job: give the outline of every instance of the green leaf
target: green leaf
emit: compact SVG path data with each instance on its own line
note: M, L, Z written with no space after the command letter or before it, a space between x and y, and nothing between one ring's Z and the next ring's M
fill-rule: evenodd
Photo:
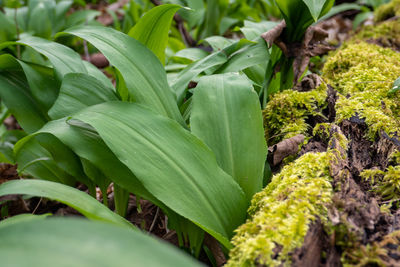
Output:
M334 0L275 0L275 1L281 12L285 20L287 26L284 32L284 41L288 43L297 42L301 41L305 32L307 28L330 10L334 3Z
M209 55L205 50L197 48L188 48L180 50L173 56L173 59L175 62L182 63L186 64L191 63L194 61L200 60L205 57Z
M216 71L213 73L222 73L235 72L243 70L249 67L261 64L266 65L270 59L270 55L265 41L259 37L257 43L244 48L231 56L228 61L224 64Z
M177 106L176 102L167 82L165 70L160 62L153 53L139 42L125 34L109 28L92 26L86 26L67 30L66 33L78 36L86 40L91 43L100 50L113 66L117 68L123 76L125 84L134 100L147 106L158 113L171 118L177 121L183 125L185 124Z
M28 4L28 22L27 20L28 31L33 32L37 36L47 39L51 38L52 30L52 17L52 13L55 3L54 1L44 0L30 0Z
M88 267L111 266L125 267L132 266L164 266L169 267L182 266L189 267L202 266L183 252L164 242L138 231L133 231L107 224L74 218L51 218L43 220L22 222L0 228L0 235L2 239L0 246L0 255L3 266L36 267L50 266L67 267Z
M7 41L12 40L16 34L16 28L13 22L2 12L0 12L0 43Z
M88 61L83 61L83 62L88 74L103 83L103 85L107 88L112 88L114 92L115 90L115 89L110 79L99 69Z
M240 28L240 31L244 34L245 38L249 40L253 40L261 36L262 33L266 32L276 26L279 23L272 21L264 21L257 23L251 21L245 20L244 22L244 26Z
M155 114L135 103L119 102L108 102L85 109L72 117L93 125L105 142L119 159L123 163L130 169L143 184L146 189L167 206L182 216L187 218L211 234L227 248L231 247L229 240L237 226L243 223L246 215L247 203L244 193L236 182L228 175L218 167L215 157L208 147L174 121Z
M253 42L246 40L240 40L226 47L222 50L211 54L204 58L191 64L181 71L177 77L173 80L171 86L177 97L178 103L182 102L184 98L186 93L186 89L190 81L195 78L204 71L209 70L214 70L226 62L227 62L229 56L243 47Z
M212 149L216 156L219 166L236 180L245 192L249 202L255 193L261 191L262 187L264 164L267 152L267 148L265 140L261 110L257 93L253 90L252 83L244 76L232 73L221 75L215 75L202 77L199 82L194 91L193 100L193 106L190 121L192 132L208 145Z
M32 96L38 104L44 114L46 114L49 109L54 103L57 97L59 91L58 88L58 83L55 79L53 73L53 69L38 65L28 64L22 61L18 60L18 62L22 68L24 72L28 82Z
M24 35L20 41L14 42L7 42L0 44L0 49L3 49L8 46L13 45L26 45L32 48L39 53L40 53L47 57L54 67L58 78L61 82L63 76L68 73L74 72L83 73L87 73L87 71L78 53L77 53L70 48L60 44L53 42L37 37L26 35Z
M75 179L60 168L59 168L49 152L44 148L40 145L36 139L32 139L24 142L25 138L19 141L14 147L15 160L18 164L18 171L24 173L28 173L34 177L40 179L58 182L71 185L75 184ZM22 142L23 142L24 146L24 150L19 150L18 148Z
M55 7L53 10L54 16L53 14L52 21L53 26L52 29L52 34L54 34L59 31L63 28L65 27L66 19L66 14L70 9L70 8L73 3L73 1L67 0L62 0L60 1L56 1Z
M303 0L303 1L307 6L315 22L316 22L321 15L322 12L324 7L325 3L329 1L326 0Z
M133 229L133 225L118 215L114 213L95 199L84 192L69 186L54 182L39 180L13 180L0 185L0 196L3 196L13 194L21 194L47 198L61 202L73 208L91 220L103 221L124 227L124 228Z
M91 182L84 173L82 167L81 163L79 159L75 154L75 153L56 138L51 135L41 135L36 138L41 146L45 148L51 155L52 159L56 162L58 167L73 177L77 180L89 186ZM17 153L19 149L19 145L25 141L21 140L18 145L16 143L15 150Z
M353 3L344 3L342 4L336 5L331 8L328 13L327 13L319 19L322 20L324 20L329 18L335 15L345 11L352 10L360 10L364 7L359 4Z
M202 59L191 64L186 68L180 72L178 76L173 80L171 86L177 96L178 103L182 102L184 97L186 93L186 89L190 81L202 72L213 67L223 65L221 64L225 63L228 59L227 55L223 52L218 52L210 55Z
M391 94L395 93L400 90L400 78L397 78L394 82L392 87L390 91L389 90L389 94Z
M41 130L34 134L27 137L27 140L35 136L41 137L45 133L52 134L69 147L84 160L88 160L95 166L104 173L106 177L114 182L114 186L120 186L139 197L146 199L159 206L168 217L171 224L170 228L177 230L177 233L180 234L179 229L182 219L169 209L149 192L129 169L122 163L118 159L102 140L91 126L76 120L69 120L67 124L65 117L64 119L52 121L46 124ZM18 151L25 151L24 146L18 145Z
M130 192L140 196L160 206L162 206L160 201L157 199L144 188L142 184L128 168L123 164L119 160L98 135L92 127L79 121L69 119L68 124L65 119L55 120L48 123L34 135L27 137L27 139L34 137L36 135L40 135L44 133L52 134L69 147L80 157L89 161L98 168L111 180L126 189ZM25 149L21 144L15 149L18 150L24 151Z
M87 23L85 22L87 21L92 21L95 17L100 15L102 13L96 10L77 10L67 17L65 27L68 28L70 27L79 25Z
M206 42L212 47L213 51L218 51L223 49L236 42L234 40L220 36L212 36L204 39L205 43Z
M0 55L0 96L9 110L16 118L24 130L29 133L36 131L45 124L48 118L41 107L35 100L30 91L29 86L24 74L20 71L21 68L17 61L10 55Z
M25 223L34 221L39 220L43 220L47 217L52 215L49 213L41 215L25 214L21 214L8 218L4 220L0 221L0 228L5 227L7 227L11 225L23 222Z
M119 99L114 92L113 88L106 87L99 81L97 79L86 74L74 73L69 73L64 78L60 90L59 96L53 106L49 111L49 114L52 119L58 119L72 114L88 106L89 106L109 101L115 101Z
M165 4L153 8L149 11L144 14L144 15L133 28L129 31L128 35L134 38L140 42L152 51L158 58L163 65L165 64L165 51L168 41L168 35L171 23L174 15L182 6L170 4Z
M205 10L204 27L204 32L203 30L201 37L200 35L200 39L204 39L204 38L218 33L218 29L220 20L220 7L218 3L220 1L216 0L206 0L207 6Z
M14 144L27 135L26 134L25 132L21 130L6 130L4 124L1 126L1 130L4 130L4 132L1 136L0 149L0 154L1 160L0 162L3 162L11 164L15 164L15 160L13 150Z

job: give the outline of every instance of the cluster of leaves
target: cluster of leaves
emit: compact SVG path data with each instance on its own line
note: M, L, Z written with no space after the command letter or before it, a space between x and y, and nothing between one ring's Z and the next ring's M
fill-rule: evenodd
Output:
M118 75L116 89L104 74L87 62L81 60L80 56L70 48L42 38L24 34L17 42L2 42L1 49L16 45L27 46L46 57L51 67L21 60L7 53L0 56L0 68L1 98L10 113L14 115L27 135L16 143L12 151L2 154L10 163L18 163L20 172L46 181L34 181L26 180L1 184L2 195L15 193L41 196L59 200L70 205L89 218L126 224L124 220L107 212L99 215L98 205L83 199L69 195L64 190L80 191L66 187L74 185L78 181L88 186L93 195L97 186L105 193L110 181L114 183L116 207L120 214L125 214L128 192L147 199L162 208L169 218L170 228L177 230L182 245L187 238L194 254L198 256L205 231L211 234L227 248L231 247L229 240L235 228L245 220L248 204L253 194L261 190L266 150L262 124L261 108L251 82L245 76L233 73L208 76L200 80L193 96L190 117L190 129L180 113L174 92L167 82L167 77L161 62L165 56L161 44L165 45L172 16L179 7L175 5L164 5L153 9L144 16L129 33L136 39L110 28L94 26L82 26L71 29L57 35L73 35L84 39L96 47L106 56ZM177 84L184 84L183 78L189 81L199 73L192 72L177 79ZM84 209L96 210L94 217Z
M232 247L230 240L235 229L245 221L247 208L253 195L262 189L269 168L265 164L267 148L264 136L260 99L266 100L272 84L280 89L287 89L284 85L290 78L291 63L275 45L270 49L260 35L278 24L270 21L256 22L269 16L282 14L287 24L285 42L300 41L307 28L328 12L333 2L304 0L283 1L175 1L153 8L140 17L147 5L132 1L124 8L127 19L117 30L88 23L98 14L87 10L64 17L72 1L30 0L27 8L16 6L0 14L0 21L6 22L0 42L0 97L2 101L2 122L10 113L14 116L23 130L5 131L3 125L0 152L1 161L18 165L19 174L39 179L12 181L0 185L0 196L11 194L23 194L54 199L71 206L88 218L114 225L57 219L37 220L45 217L25 216L5 220L0 225L2 245L14 242L15 246L4 245L0 249L0 255L7 253L19 253L14 246L30 247L29 257L9 257L26 265L38 260L37 266L44 266L54 258L34 257L35 253L45 253L49 247L57 247L55 237L65 238L65 244L59 245L82 256L87 262L65 262L70 266L97 266L90 259L106 260L99 247L95 252L93 246L109 241L115 244L109 262L114 260L121 266L133 258L145 261L153 258L141 251L149 247L155 248L164 265L196 266L195 262L140 233L124 218L130 193L150 201L162 209L169 219L169 228L176 230L181 247L188 243L193 256L199 255L206 232L220 242L225 252ZM76 51L54 40L64 42L73 43L80 38L100 51L109 60L116 83L115 87L102 72L87 61L83 61ZM176 11L186 21L190 32L198 40L203 39L202 47L182 49L176 38L169 38L169 32L178 35L170 26ZM117 215L94 199L96 186L104 195L112 182L114 186L114 198ZM238 25L245 38L237 40L211 35L224 33ZM87 250L78 251L73 242L78 238L85 240ZM135 253L125 252L135 240L144 244ZM73 188L79 181L89 188L90 196ZM277 63L286 66L277 77L272 74ZM94 232L99 240L90 242ZM196 85L194 91L188 88L190 83ZM180 8L187 5L192 11ZM46 231L53 231L51 239ZM78 227L80 232L72 232Z

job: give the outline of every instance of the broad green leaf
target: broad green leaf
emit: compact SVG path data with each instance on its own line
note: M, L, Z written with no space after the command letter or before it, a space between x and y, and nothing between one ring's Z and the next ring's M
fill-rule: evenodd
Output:
M102 13L96 10L76 10L78 11L74 11L71 15L70 14L66 20L65 28L66 27L67 28L83 24L87 21L91 21L92 20L97 16L101 14Z
M350 10L360 10L364 7L359 4L353 3L344 3L342 4L336 5L331 8L328 13L327 13L319 19L322 20L324 20L333 16L339 13Z
M16 10L15 8L4 8L4 12L6 16L9 20L13 22L13 26L15 29L15 25L14 23L15 19L15 15L18 23L19 28L24 30L24 32L27 28L26 24L27 24L28 8L27 6L22 6L24 7L20 7Z
M0 129L5 132L1 135L0 150L0 154L1 160L0 162L10 163L11 164L15 164L15 160L13 151L14 145L19 140L26 136L26 133L22 130L6 130L4 124L3 124Z
M0 228L11 226L11 225L23 222L25 223L34 221L39 220L43 220L47 217L52 215L49 213L41 215L35 215L27 213L28 214L21 214L14 216L11 217L4 220L0 221Z
M328 0L303 0L303 1L307 6L315 22L316 21L317 21L320 16L321 18L321 14L323 11L324 5L327 4L325 3L330 1ZM333 5L333 3L331 0L330 3L331 1Z
M201 36L200 35L200 39L204 39L206 37L211 36L218 33L218 29L220 20L220 11L219 0L206 0L205 19L204 17L205 20L203 24L204 26L204 30Z
M88 73L79 55L69 47L37 37L25 35L20 41L14 42L7 42L0 44L0 49L3 49L8 46L21 44L26 45L34 49L34 50L47 57L54 67L58 78L61 82L63 76L68 73L73 72L84 73Z
M284 41L288 42L301 41L302 38L306 30L314 21L314 19L311 14L307 6L303 0L274 0L279 8L286 23L287 27L285 31L285 39Z
M22 61L18 60L18 62L22 68L24 72L28 82L32 96L38 104L42 111L46 114L49 109L54 103L56 99L59 92L58 87L58 83L55 79L53 73L53 69L38 65L28 64Z
M13 21L6 17L4 13L0 12L0 43L12 40L16 34L16 28L14 24L13 25Z
M187 48L185 49L180 50L173 56L173 60L176 62L181 63L192 63L193 61L197 61L209 55L209 53L202 49L196 48Z
M148 200L160 207L169 218L170 228L177 230L178 235L182 223L186 224L182 217L178 216L168 208L148 191L130 170L122 163L118 159L98 135L93 128L88 125L76 120L69 120L68 123L63 119L48 122L39 132L28 137L17 146L16 151L24 151L27 149L22 145L34 136L40 137L45 133L51 134L58 138L84 160L88 160L101 171L109 179L114 182L114 186L119 186L137 196Z
M219 23L219 34L222 35L228 31L232 26L241 22L239 19L228 17L224 16L226 17L222 17Z
M205 41L212 47L213 51L218 51L223 49L236 42L234 40L220 36L211 36L204 39L204 41Z
M191 64L181 71L177 77L172 81L171 86L177 97L178 103L182 103L186 93L186 89L190 81L195 78L204 71L209 70L211 71L216 69L227 61L229 56L243 47L253 42L246 40L241 40L226 47L222 50L214 53L202 59Z
M73 186L76 182L73 176L72 176L58 166L49 151L47 151L44 147L40 145L37 139L26 140L25 137L15 144L14 149L15 160L18 164L18 171L21 173L27 173L35 178L45 180L57 182ZM21 150L19 148L23 142L25 148Z
M215 157L209 148L202 142L183 128L173 120L157 115L137 104L124 102L108 102L84 109L73 117L92 125L121 162L127 166L153 195L174 211L192 221L212 235L226 247L231 247L229 240L237 226L243 223L246 215L247 203L244 193L236 182L228 175L218 167Z
M70 8L73 3L73 1L67 0L63 0L59 1L56 1L56 4L53 13L54 13L53 17L53 21L52 34L54 34L59 31L63 28L65 27L66 19L66 14Z
M120 162L114 154L107 146L94 130L92 127L79 121L69 120L67 124L66 119L62 119L49 122L34 135L27 137L27 139L31 138L36 135L40 135L44 133L52 134L69 147L80 157L89 161L98 168L111 180L126 189L130 192L140 196L160 206L162 204L155 198L144 188L142 184L126 166ZM22 143L17 146L16 151L24 151L25 149Z
M391 94L395 93L400 90L400 78L397 78L393 83L391 90L389 90L389 94Z
M204 18L205 10L204 2L203 1L193 0L186 0L185 3L180 3L178 4L184 5L190 8L191 9L179 9L178 13L188 24L188 28L192 28L199 25L203 22Z
M6 105L26 132L31 133L39 129L45 124L48 119L47 113L47 107L51 105L55 95L49 91L57 91L49 69L38 66L31 66L15 59L9 55L2 55L0 58L0 68L8 69L14 72L0 72L0 82L3 86L0 95ZM51 137L41 137L40 141L42 146L46 147L48 151L40 147L39 144L30 144L31 148L18 154L16 159L22 168L29 165L26 170L35 177L42 179L60 181L67 184L71 184L76 181L73 177L87 184L87 180L81 169L80 163L77 163L77 157L64 145L50 136ZM22 73L16 71L23 68L31 88L28 86ZM42 86L50 86L46 88L42 88ZM31 92L35 92L35 98ZM56 163L61 165L56 167Z
M171 23L174 15L182 6L170 4L165 4L153 8L144 15L133 28L129 31L128 35L134 38L140 42L152 51L158 58L163 65L165 64L165 51L168 41L168 35Z
M58 183L40 180L13 180L0 185L0 196L3 196L13 194L21 194L47 198L61 202L73 208L91 220L103 221L124 227L130 229L134 229L132 224L110 210L95 199L84 192L78 190L78 189Z
M186 68L181 71L177 77L173 80L171 85L178 99L178 103L182 102L183 99L186 93L186 89L190 81L196 77L202 72L210 68L221 65L227 61L228 59L227 55L223 52L218 52L210 55L202 59L191 64Z
M54 9L55 2L50 0L30 0L28 4L29 14L27 23L28 29L26 30L33 32L37 36L47 39L51 38L52 30L52 26L53 18L52 9Z
M245 20L244 22L244 26L240 28L240 31L244 34L245 38L249 40L253 40L260 37L262 33L266 32L276 26L279 23L272 21L264 21L257 23L251 21Z
M7 106L10 110L17 118L21 125L27 132L31 132L36 129L40 128L43 124L43 122L48 120L47 111L54 102L58 94L58 86L53 76L53 70L42 66L32 64L28 64L16 59L8 54L0 55L0 72L4 78L4 82L8 84L0 94ZM31 119L34 115L38 119ZM10 89L12 93L7 93Z
M192 133L199 137L203 141L212 149L216 156L219 166L236 180L245 192L249 202L255 193L261 191L262 187L264 164L266 158L267 150L264 134L262 115L257 93L253 90L252 83L244 76L232 73L221 75L204 76L200 80L194 91L192 112L190 122Z
M86 74L76 73L69 73L64 78L60 90L59 96L53 106L49 111L49 114L52 119L58 119L72 114L88 106L89 106L109 101L115 101L119 99L114 92L113 88L107 88L99 81L97 79Z
M115 89L110 79L100 70L95 66L89 62L87 61L83 61L83 63L89 75L92 76L103 83L103 85L107 88L112 88L114 92L115 90Z
M93 222L76 218L49 218L49 219L17 223L0 228L0 235L2 239L0 246L0 255L3 266L36 267L52 266L65 267L97 267L116 266L120 267L137 266L157 266L174 267L178 266L193 267L203 266L189 256L170 245L138 231L133 231L112 225L99 222Z
M235 72L243 70L249 67L254 66L260 64L266 65L270 58L268 48L265 41L259 37L256 44L251 45L243 48L236 53L231 56L228 61L224 64L216 71L213 73L222 73Z
M72 150L65 145L52 135L42 135L36 137L40 145L46 149L50 153L51 157L60 169L67 173L78 181L79 181L89 186L92 184L88 177L84 174L81 163L79 159ZM24 153L18 148L20 144L25 142L21 140L18 145L16 143L15 150Z
M29 91L29 87L24 75L20 72L16 72L0 71L0 97L10 111L16 118L24 130L29 133L37 130L45 124L47 120L47 116L42 111ZM2 55L0 58L0 65L2 65L2 60L12 56L6 55Z
M125 34L109 28L90 26L86 26L67 30L66 33L78 36L86 40L91 43L100 50L109 61L111 65L115 66L123 76L127 88L135 101L147 106L158 113L173 119L184 125L184 122L177 106L176 102L167 82L165 70L154 54L139 42Z
M308 27L328 12L334 3L334 0L275 0L275 1L281 12L285 20L287 26L284 32L284 41L289 43L301 41L305 32Z

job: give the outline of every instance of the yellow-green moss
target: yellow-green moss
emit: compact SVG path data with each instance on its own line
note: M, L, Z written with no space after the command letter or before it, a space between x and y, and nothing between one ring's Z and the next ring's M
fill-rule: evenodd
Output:
M387 266L380 257L387 254L387 251L383 248L374 243L375 244L368 244L365 246L361 246L353 250L345 251L341 257L341 261L344 267L353 267L372 266L376 266L383 267Z
M399 255L400 251L400 230L391 233L383 237L381 241L365 245L361 245L357 247L352 250L345 251L342 256L342 263L344 267L357 266L377 266L381 267L392 266L398 266L398 260L394 257L389 256L390 252L393 254Z
M363 179L371 184L372 190L379 194L384 200L389 200L396 199L400 198L400 166L389 166L386 171L383 171L378 169L374 169L364 170L360 175Z
M380 6L379 8L375 10L374 14L374 18L375 22L379 22L395 16L400 16L400 0L392 0L391 2Z
M324 84L315 89L307 92L302 92L291 90L287 90L274 94L263 112L265 130L265 134L268 144L275 144L284 139L292 137L299 134L306 134L309 129L309 125L305 122L309 116L322 116L321 110L326 107L327 88L325 84Z
M392 152L389 156L389 163L393 165L400 165L400 151L396 150Z
M376 25L372 25L366 26L350 40L350 42L361 41L359 40L368 41L372 41L374 40L380 44L385 47L389 47L396 48L396 45L400 45L400 20L392 20L394 21L389 21Z
M317 135L322 139L328 141L330 134L331 123L318 123L313 129L313 136L317 136Z
M232 240L234 247L231 251L227 266L253 266L257 263L268 266L278 266L282 263L286 266L290 265L290 253L296 248L301 247L310 224L318 217L324 220L327 214L326 205L331 202L333 191L330 181L329 168L329 163L333 155L329 152L322 153L308 153L283 168L281 172L273 177L271 182L264 190L253 197L249 211L250 219L236 230L236 234ZM275 253L279 251L278 255L275 259Z
M373 139L382 131L390 135L394 135L400 128L399 118L400 112L400 91L390 95L389 92L394 82L400 75L400 54L390 49L371 44L362 42L347 44L327 60L323 70L324 74L323 76L339 93L339 97L336 103L336 122L339 123L344 120L356 115L365 120L369 128L368 138Z

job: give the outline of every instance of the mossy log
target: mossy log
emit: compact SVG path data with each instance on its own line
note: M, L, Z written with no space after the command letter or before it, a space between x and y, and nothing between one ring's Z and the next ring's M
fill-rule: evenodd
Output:
M273 95L264 112L265 136L270 146L299 134L306 136L296 156L287 158L272 168L276 173L266 188L252 198L248 221L238 228L232 241L235 247L231 251L227 266L400 266L400 218L400 90L392 90L394 81L400 76L400 54L397 50L400 38L400 20L392 19L373 28L369 26L357 34L329 56L324 66L321 79L312 90L289 90ZM379 14L379 20L398 13L399 0L390 6L384 6L386 14Z

